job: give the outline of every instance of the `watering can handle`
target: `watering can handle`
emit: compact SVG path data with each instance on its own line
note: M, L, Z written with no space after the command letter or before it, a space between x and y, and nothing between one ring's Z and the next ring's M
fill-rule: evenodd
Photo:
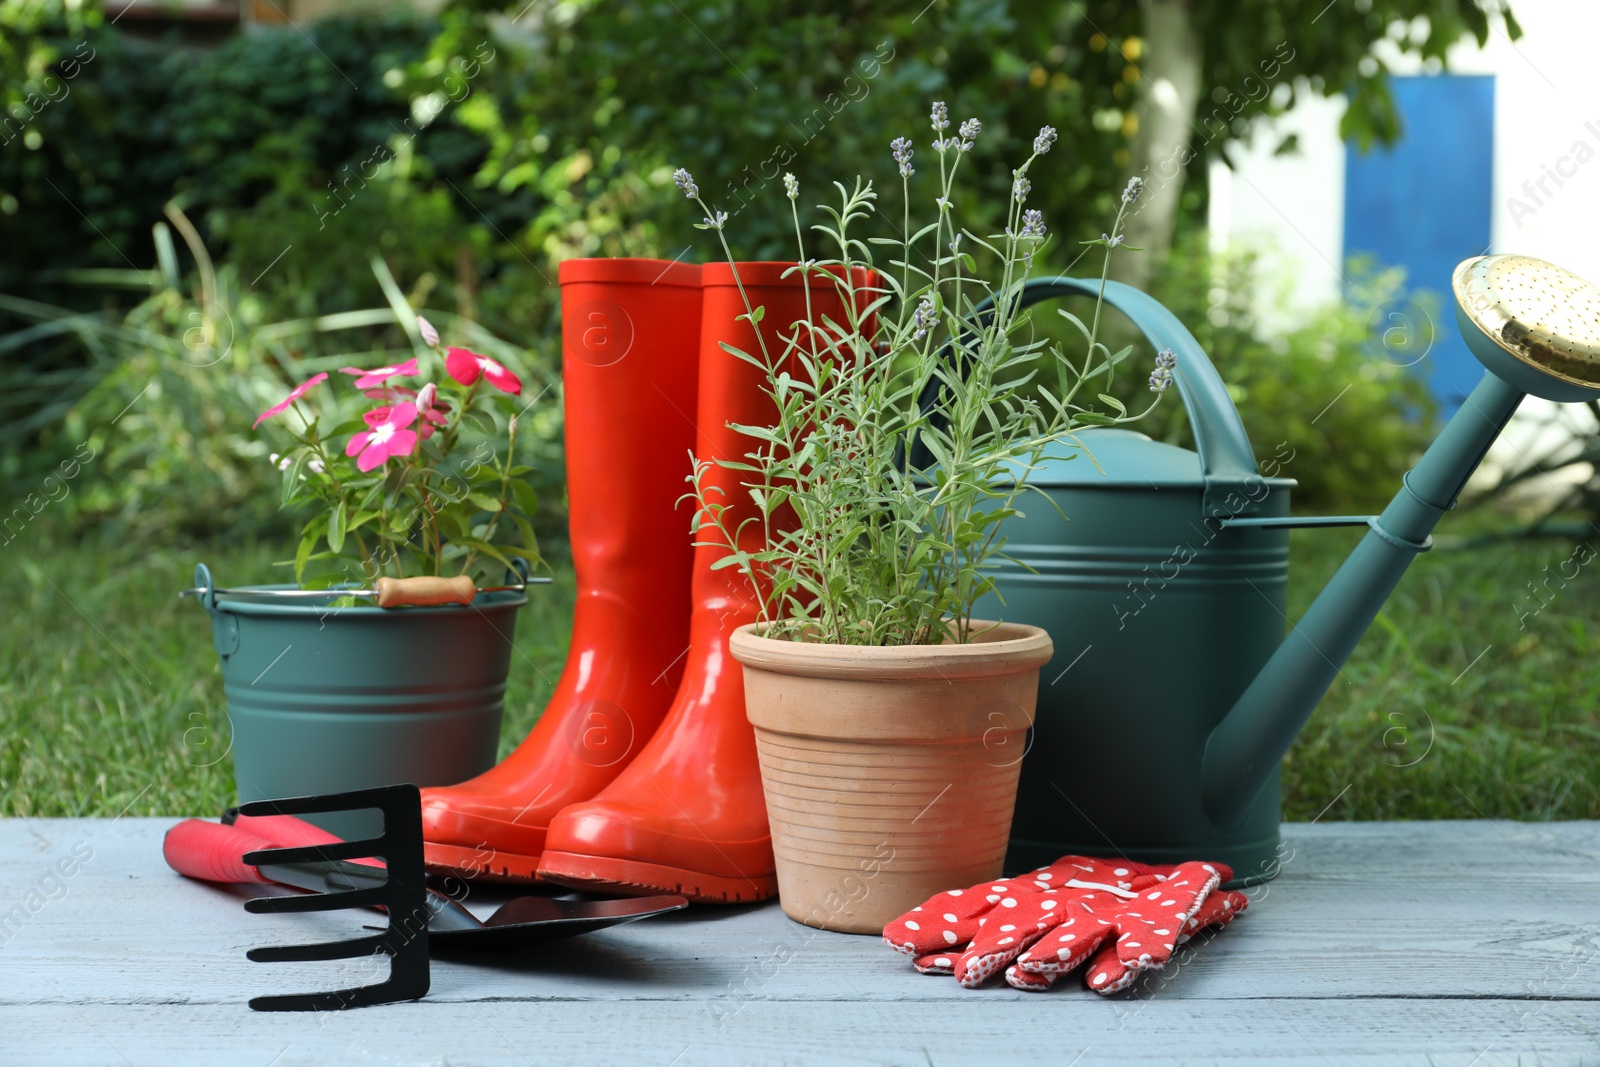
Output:
M1172 312L1148 294L1126 284L1108 280L1104 282L1104 302L1123 313L1157 350L1170 349L1177 359L1173 375L1190 420L1206 486L1207 510L1229 489L1259 480L1258 466L1246 430L1219 374L1192 334ZM1100 292L1101 280L1058 277L1029 280L1021 289L1020 306L1024 307L1049 299L1066 296L1094 297Z

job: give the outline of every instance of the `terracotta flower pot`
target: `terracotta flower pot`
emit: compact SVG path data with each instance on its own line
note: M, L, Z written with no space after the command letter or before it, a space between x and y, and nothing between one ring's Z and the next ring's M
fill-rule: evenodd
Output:
M747 715L755 731L775 854L781 906L792 919L811 926L848 933L878 933L887 922L938 892L994 878L1002 871L1027 731L1033 720L1040 668L1052 655L1052 641L1040 627L1002 623L967 645L887 647L837 645L768 639L752 623L734 632L731 654L743 665Z

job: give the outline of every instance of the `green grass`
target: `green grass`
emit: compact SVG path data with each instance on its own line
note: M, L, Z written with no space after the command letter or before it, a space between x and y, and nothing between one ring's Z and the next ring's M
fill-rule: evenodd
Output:
M1600 818L1600 663L1595 656L1600 626L1593 548L1575 558L1572 542L1548 540L1424 554L1413 564L1289 754L1285 769L1286 815L1308 820L1328 806L1328 818L1374 819L1499 817L1529 819ZM1295 532L1291 558L1290 614L1297 618L1360 536L1352 532Z
M223 685L206 612L191 599L179 600L178 591L191 585L194 562L207 561L220 585L285 580L270 562L281 555L280 547L232 547L212 550L94 551L84 548L28 551L24 533L13 543L0 582L0 702L6 721L0 736L0 815L72 816L218 813L234 799ZM553 585L535 588L517 623L517 654L508 684L503 752L528 731L557 679L565 653L573 596L570 570Z
M1545 608L1519 628L1519 612L1536 603L1527 588L1572 555L1571 544L1551 541L1428 554L1415 564L1291 753L1286 769L1286 809L1291 818L1371 819L1493 816L1530 819L1600 817L1600 669L1589 634L1600 633L1600 604L1587 566L1563 588L1552 579ZM205 614L196 604L177 600L197 559L205 558L222 583L272 580L275 548L235 547L199 551L48 547L42 531L27 531L12 544L0 580L0 702L6 721L0 740L0 815L214 814L232 800L232 785L222 687ZM519 621L502 748L506 752L528 730L560 672L573 597L570 572L535 593ZM1325 531L1295 534L1290 605L1297 616L1340 562L1356 535Z

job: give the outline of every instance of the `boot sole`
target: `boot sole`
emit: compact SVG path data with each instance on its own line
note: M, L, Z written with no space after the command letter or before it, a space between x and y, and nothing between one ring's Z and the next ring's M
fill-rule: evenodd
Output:
M537 872L541 858L500 852L486 845L478 848L447 844L427 842L424 847L424 861L427 872L437 874L451 874L470 879L480 879L523 884L530 884L540 881Z
M776 875L771 872L750 877L728 877L637 861L553 851L546 851L539 862L538 875L540 879L582 889L602 889L622 895L645 896L667 893L681 895L696 903L753 903L775 898L778 891Z

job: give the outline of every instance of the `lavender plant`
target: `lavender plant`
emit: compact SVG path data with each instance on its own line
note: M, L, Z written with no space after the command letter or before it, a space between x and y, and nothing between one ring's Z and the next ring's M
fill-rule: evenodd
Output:
M837 184L838 205L818 205L826 220L812 226L828 256L812 259L800 217L796 179L783 176L800 257L791 271L806 279L806 317L776 331L782 344L770 347L758 329L759 352L728 351L763 368L777 417L771 426L736 425L752 444L742 457L716 462L739 473L755 509L734 507L707 480L710 461L699 462L690 478L700 540L729 550L718 566L737 567L756 589L768 637L859 645L937 644L974 638L973 604L993 587L992 568L1006 547L1000 523L1016 514L1029 476L1052 443L1088 426L1112 426L1141 418L1104 391L1132 346L1113 353L1099 339L1104 284L1113 251L1123 243L1122 226L1143 184L1131 178L1110 232L1087 244L1101 248L1101 290L1090 323L1060 309L1084 340L1081 357L1073 360L1059 346L1029 339L1020 290L1048 236L1041 212L1026 207L1032 169L1057 140L1053 128L1041 128L1029 157L1016 168L1005 232L983 237L959 226L953 198L954 177L982 131L978 119L965 120L952 135L946 106L936 102L930 115L939 177L934 220L912 230L914 145L902 136L889 146L901 180L902 222L896 238L863 234L873 222L886 222L871 181ZM681 169L673 176L681 191L706 212L701 227L716 233L731 264L723 214L706 205L690 173ZM832 286L846 311L843 324L812 311L811 286ZM1171 382L1172 355L1163 351L1150 378L1153 407ZM745 296L746 319L758 325L765 313ZM1100 383L1093 407L1083 396L1090 383Z

